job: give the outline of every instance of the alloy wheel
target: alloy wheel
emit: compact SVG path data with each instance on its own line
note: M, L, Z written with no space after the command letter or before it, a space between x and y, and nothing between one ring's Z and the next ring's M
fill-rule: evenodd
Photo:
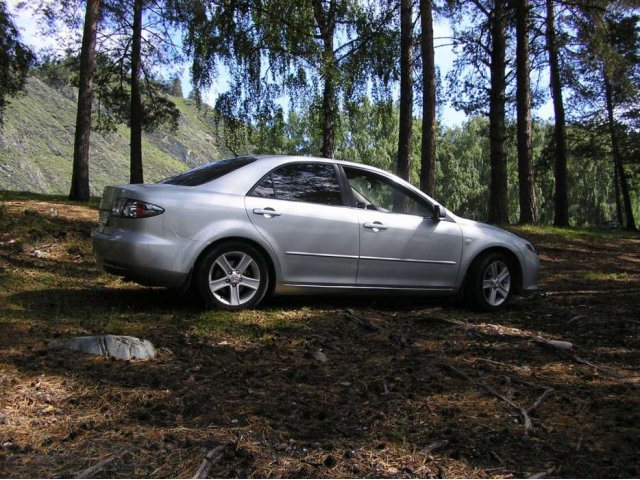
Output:
M222 304L235 307L244 305L251 301L258 292L261 284L261 274L256 260L249 254L239 251L231 251L221 254L212 264L208 276L209 288L213 296Z
M482 288L484 298L491 307L496 307L505 302L509 295L511 283L511 275L508 267L503 261L497 260L490 263L487 267L483 275Z

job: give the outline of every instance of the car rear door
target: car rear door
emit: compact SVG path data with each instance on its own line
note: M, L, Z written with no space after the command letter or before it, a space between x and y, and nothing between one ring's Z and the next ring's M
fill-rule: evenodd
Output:
M355 285L358 265L359 227L357 212L345 205L345 193L340 186L337 167L333 163L315 162L292 162L276 168L260 181L245 198L246 211L253 224L278 255L284 284L293 285Z

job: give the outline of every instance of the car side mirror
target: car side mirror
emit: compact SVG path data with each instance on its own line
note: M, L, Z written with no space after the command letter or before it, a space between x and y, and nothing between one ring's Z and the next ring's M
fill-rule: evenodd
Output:
M433 205L433 215L432 219L435 221L439 221L444 218L446 218L446 214L445 210L441 205L437 204Z

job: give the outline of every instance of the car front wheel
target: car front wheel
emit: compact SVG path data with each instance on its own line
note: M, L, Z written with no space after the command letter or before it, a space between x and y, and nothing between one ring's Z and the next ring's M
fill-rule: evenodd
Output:
M267 265L263 256L256 248L240 243L227 243L214 248L204 256L200 263L198 271L198 284L200 293L208 307L216 307L229 310L237 310L256 306L263 298L267 290L269 281Z
M477 308L487 311L496 310L507 304L511 296L512 290L512 268L508 259L503 255L499 253L491 253L479 259L470 271L469 283L467 285L469 298Z

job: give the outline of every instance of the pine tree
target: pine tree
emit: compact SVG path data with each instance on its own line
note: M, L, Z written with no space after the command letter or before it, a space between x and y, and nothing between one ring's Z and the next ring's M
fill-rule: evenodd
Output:
M80 58L79 88L74 147L73 166L69 200L88 201L90 197L89 174L89 158L92 112L93 98L93 87L96 57L96 38L99 18L100 0L87 0Z
M3 115L7 102L6 96L15 95L24 88L26 77L30 67L35 62L35 57L32 51L20 41L20 35L12 19L7 10L6 2L0 0L0 118L0 128L3 123Z
M413 117L412 113L413 99L413 79L412 56L413 30L412 7L412 0L402 0L400 9L401 25L401 45L400 68L400 105L398 152L396 167L396 174L405 180L409 180L409 173L412 142L412 129Z

